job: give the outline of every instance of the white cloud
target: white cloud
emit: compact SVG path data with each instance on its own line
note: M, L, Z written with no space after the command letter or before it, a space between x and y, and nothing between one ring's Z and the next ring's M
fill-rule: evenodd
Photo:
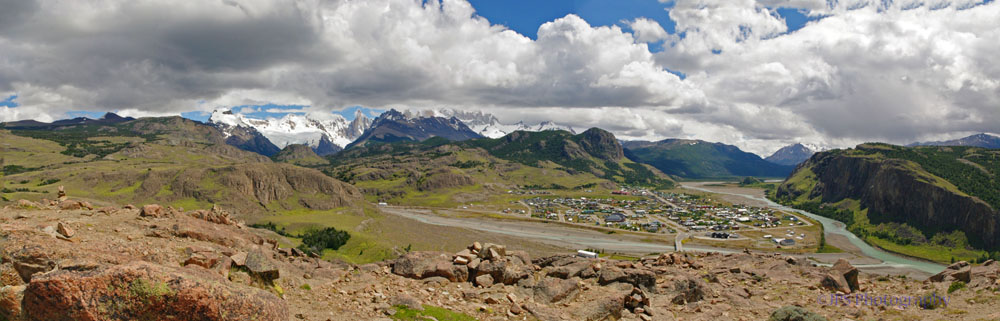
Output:
M727 142L764 155L794 141L836 148L874 139L898 143L978 131L1000 131L1000 57L999 3L964 0L851 1L799 0L677 0L666 6L682 38L645 17L623 22L627 30L614 26L594 26L573 14L542 24L536 41L479 17L465 0L275 1L98 1L38 0L6 6L0 20L0 92L16 92L18 107L0 109L0 120L26 119L51 120L70 110L120 110L131 115L161 115L242 105L306 105L304 112L320 114L355 105L377 108L445 107L488 110L504 120L554 120L580 128L599 126L627 138L685 137ZM823 18L791 33L774 7L800 8ZM646 44L662 41L664 51L653 54ZM683 81L665 69L680 71L689 76Z
M677 38L672 36L657 22L647 18L638 18L626 22L632 30L636 40L639 42L653 43L665 40Z

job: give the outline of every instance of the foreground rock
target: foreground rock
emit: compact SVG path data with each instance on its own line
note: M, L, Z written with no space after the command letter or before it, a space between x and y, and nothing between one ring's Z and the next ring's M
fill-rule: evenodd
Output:
M269 292L249 287L240 287L222 282L213 281L211 277L145 263L134 263L88 272L75 272L59 271L34 278L24 291L23 310L28 320L103 320L110 319L155 320L288 320L288 308L285 302Z

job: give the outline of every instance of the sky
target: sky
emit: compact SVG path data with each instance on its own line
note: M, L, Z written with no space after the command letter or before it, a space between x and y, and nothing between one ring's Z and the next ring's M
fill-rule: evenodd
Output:
M727 143L763 155L797 142L824 148L842 148L869 141L896 143L949 139L981 132L1000 132L1000 23L1000 4L992 0L561 0L539 1L513 0L240 0L198 1L158 0L0 0L0 107L0 121L31 119L42 121L115 112L132 117L174 115L204 120L213 109L271 110L301 113L337 113L352 118L354 110L445 108L488 111L506 123L552 121L578 128L601 127L624 139L693 138Z

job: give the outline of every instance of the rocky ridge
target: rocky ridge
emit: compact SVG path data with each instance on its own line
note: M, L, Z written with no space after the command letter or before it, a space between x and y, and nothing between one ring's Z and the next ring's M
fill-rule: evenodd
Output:
M560 255L539 257L498 244L475 243L457 252L409 252L393 260L361 265L330 262L284 246L288 241L269 231L249 228L223 208L187 211L156 205L97 206L66 198L44 204L22 200L0 211L0 316L8 320L151 320L167 318L177 320L387 320L404 310L419 311L435 306L483 320L760 320L797 320L792 317L808 315L813 319L940 319L958 311L969 317L996 318L999 266L991 261L977 267L961 261L926 282L860 273L845 260L830 267L819 267L787 256L746 252L727 254L668 253L644 257L633 261ZM819 299L851 294L944 294L960 280L966 288L952 291L947 309L901 308L890 306L851 306L822 304Z

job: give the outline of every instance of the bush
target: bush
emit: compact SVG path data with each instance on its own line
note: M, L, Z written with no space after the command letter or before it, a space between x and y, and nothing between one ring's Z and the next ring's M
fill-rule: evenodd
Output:
M785 306L774 311L770 316L769 321L827 321L827 319L823 316L800 307L796 306Z
M41 186L53 184L58 182L62 180L57 178L51 178L53 179L49 179L45 180L38 184L38 186Z
M339 231L332 227L328 227L323 229L315 229L309 230L299 236L302 238L302 245L300 245L299 249L304 251L317 253L321 252L325 249L337 250L349 240L350 236L346 231Z
M919 306L924 309L931 310L935 309L944 305L945 303L942 297L937 295L936 292L932 292L932 293L922 296L919 301Z
M274 222L268 222L263 224L259 223L255 223L250 225L250 227L255 228L267 229L276 233L283 236L293 236L285 231L284 227L278 227Z
M947 291L947 293L951 294L951 293L961 289L965 288L966 284L962 281L955 281L950 284L950 285Z

